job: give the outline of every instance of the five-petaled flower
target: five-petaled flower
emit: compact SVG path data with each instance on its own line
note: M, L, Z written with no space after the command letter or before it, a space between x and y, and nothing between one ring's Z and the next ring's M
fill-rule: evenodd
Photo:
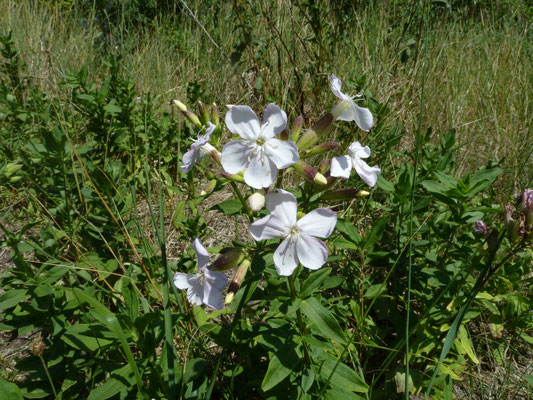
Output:
M175 285L178 289L187 289L187 298L190 303L198 306L204 304L214 309L219 310L223 307L222 291L228 283L228 278L223 272L211 271L206 267L209 262L209 254L198 238L196 238L193 243L192 247L196 251L198 260L198 273L194 274L181 273L179 272L175 273L173 280Z
M317 208L297 221L297 202L293 194L281 189L276 189L266 194L266 206L271 214L251 224L249 228L251 234L255 241L278 238L284 239L276 250L273 257L275 266L279 274L285 276L291 275L300 262L303 266L313 270L321 268L328 259L328 245L315 237L328 238L334 230L337 220L337 214L328 208Z
M296 163L299 159L298 149L295 143L276 138L287 126L287 115L275 104L271 103L265 108L263 124L260 124L258 117L249 106L240 105L232 106L225 116L226 125L231 132L240 136L242 140L231 141L224 146L221 156L221 162L225 171L231 174L237 174L245 169L244 180L250 186L257 189L268 187L273 183L278 171Z
M211 135L217 127L210 122L206 122L208 126L204 135L197 138L199 139L190 139L194 141L193 142L190 147L190 150L184 154L182 160L183 164L181 168L184 173L190 172L193 166L204 158L206 154L208 154L213 151L217 151L212 145L208 143Z
M346 121L355 121L358 126L364 131L368 132L373 125L373 117L368 108L360 107L356 105L354 99L361 96L350 97L341 92L341 80L332 74L330 78L330 87L335 96L342 100L341 102L334 106L332 110L335 119Z
M354 168L360 177L372 188L377 183L377 175L381 173L381 169L377 166L370 167L362 158L368 158L371 153L370 148L367 146L363 147L359 142L355 142L350 145L347 155L333 158L331 165L331 176L336 177L342 177L348 179L352 168Z

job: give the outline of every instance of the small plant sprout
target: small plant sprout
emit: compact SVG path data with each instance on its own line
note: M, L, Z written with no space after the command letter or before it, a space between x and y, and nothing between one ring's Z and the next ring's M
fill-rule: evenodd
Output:
M209 254L198 238L196 238L193 243L192 247L197 254L198 264L198 272L195 274L191 274L176 272L173 279L175 286L179 289L187 289L187 298L190 303L197 306L204 304L216 310L222 309L223 305L223 300L222 291L228 283L228 278L223 272L211 271L207 268L209 261Z
M368 108L360 107L355 104L355 99L363 95L357 95L353 97L348 96L341 92L341 80L332 74L330 78L330 87L335 96L342 100L342 101L333 107L332 112L334 119L345 121L355 121L359 128L364 131L368 132L374 123L372 114Z
M240 136L242 140L231 141L224 146L221 157L221 162L225 171L231 174L236 174L246 169L243 177L246 184L257 189L268 187L273 183L277 175L278 170L286 168L296 163L299 159L298 149L295 143L276 138L287 126L287 115L275 104L271 103L265 108L263 124L259 122L257 116L249 106L238 105L232 106L226 114L225 121L228 128L231 132Z
M184 154L182 160L183 164L181 168L184 173L187 173L191 171L193 166L204 158L206 154L211 154L215 159L220 157L219 153L212 145L208 143L211 135L217 127L210 122L207 122L207 127L204 135L197 138L199 139L190 139L194 141L193 142L190 147L190 150Z
M279 238L284 239L275 251L273 259L277 272L283 276L290 276L296 268L299 261L304 267L314 270L321 268L328 259L328 245L315 237L328 238L334 230L337 220L337 214L328 208L318 208L297 220L297 201L293 194L281 189L276 189L266 195L266 206L271 214L251 224L249 228L251 234L255 241Z
M331 176L336 177L349 178L352 168L356 170L357 174L372 188L377 182L377 176L381 173L381 169L377 166L370 167L366 162L361 159L368 158L371 153L370 148L367 146L363 147L359 142L355 142L350 145L347 155L334 158L331 163Z

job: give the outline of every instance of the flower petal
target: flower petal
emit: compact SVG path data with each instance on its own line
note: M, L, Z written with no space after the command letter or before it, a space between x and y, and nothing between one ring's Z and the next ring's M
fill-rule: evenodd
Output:
M191 149L183 155L182 162L184 164L179 167L182 169L183 173L187 173L191 171L193 166L204 157L202 157L202 152L198 149Z
M203 269L209 262L209 254L203 245L201 241L197 238L196 237L192 245L193 250L197 253L198 265L198 269Z
M294 240L290 240L290 238L286 238L278 247L275 252L273 258L276 269L279 275L286 276L290 276L294 271L298 265L298 261L296 251L296 243Z
M267 216L254 222L249 225L249 230L252 237L257 241L284 237L286 233L286 229L279 224L278 220L273 220L274 224L269 224L270 219L272 215Z
M328 247L324 242L311 236L300 234L296 242L297 255L300 262L304 267L314 270L321 268L326 263L328 256Z
M327 208L317 208L304 216L296 223L301 234L324 238L328 238L335 228L337 221L337 214L333 211Z
M297 216L297 202L295 196L289 192L282 189L275 189L266 194L266 208L273 214L278 215L283 222L284 225L289 226L293 226L296 224Z
M341 82L339 78L337 78L333 73L330 78L330 87L335 96L343 100L351 100L351 98L341 92Z
M184 273L176 272L173 277L173 281L175 285L178 289L187 289L193 285L195 276L194 274L188 274Z
M263 121L263 125L261 127L261 136L266 139L270 139L279 134L286 128L287 122L287 115L280 107L273 103L269 103L265 109Z
M231 174L236 174L248 167L249 161L248 156L251 151L247 141L243 140L239 140L237 141L231 141L225 145L222 150L221 157L221 163L225 171Z
M351 102L337 118L337 119L345 121L355 121L358 126L364 131L368 132L373 125L373 117L369 109L367 108L357 106L351 99Z
M284 141L274 138L272 138L265 142L265 153L270 160L274 162L274 163L278 169L284 169L298 162L299 158L298 147L294 142L288 141Z
M198 306L202 305L203 301L204 293L204 287L200 281L196 279L193 285L187 289L187 300L192 304Z
M361 142L355 141L357 142L354 142L350 145L349 150L350 154L354 157L363 158L367 158L371 155L371 151L369 147L367 146L363 147L360 143Z
M225 273L218 271L211 271L206 269L204 273L205 278L208 283L215 288L219 289L217 290L221 290L229 283L228 278Z
M216 310L221 310L223 307L223 299L222 290L215 287L207 283L204 288L203 297L202 302L206 305Z
M270 159L260 152L258 152L251 160L244 174L244 181L250 186L257 189L268 187L273 183L277 173L277 169L274 163Z
M350 177L350 173L352 168L352 159L348 156L343 156L339 157L332 158L331 166L331 170L330 175L333 177L342 177L347 179Z
M259 119L253 110L249 106L241 105L235 105L226 113L225 120L226 125L231 132L240 136L244 139L251 140L259 137L261 130Z
M371 187L375 185L377 181L377 175L381 173L381 169L377 166L370 167L367 163L360 159L354 160L354 164L356 171L361 178Z

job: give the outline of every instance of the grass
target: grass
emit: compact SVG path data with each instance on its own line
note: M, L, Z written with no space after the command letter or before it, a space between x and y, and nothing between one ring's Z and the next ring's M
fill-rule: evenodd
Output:
M298 98L302 92L301 109L309 115L332 101L326 89L329 74L334 73L345 80L366 76L365 88L392 110L391 121L403 123L414 139L419 107L422 60L418 55L420 46L418 32L401 34L402 16L395 15L393 7L368 6L346 25L342 35L330 28L337 36L323 40L320 46L302 39L314 36L310 25L298 8L283 0L257 7L255 14L248 10L232 18L230 5L223 5L217 15L213 6L203 9L198 1L190 9L226 54L232 54L240 39L237 22L248 19L252 41L244 50L240 65L232 65L214 45L187 11L182 12L177 24L161 19L155 20L151 26L134 30L124 27L109 39L108 51L122 55L124 66L141 92L149 91L157 95L161 105L174 98L185 99L191 82L197 82L206 96L200 96L206 101L212 99L219 104L255 102L265 104L272 98L281 99L284 107L292 111L293 117L299 113ZM429 33L424 33L428 45L427 92L431 100L425 104L423 131L432 126L436 135L451 128L457 129L461 145L461 153L458 169L463 173L488 162L502 160L506 171L506 181L500 183L502 192L513 193L532 182L533 128L531 25L511 14L507 19L494 21L489 18L458 20L434 16ZM103 34L91 18L76 10L66 15L57 9L32 6L33 2L1 0L0 26L6 31L12 30L24 58L29 76L40 80L42 86L52 93L57 91L65 71L87 62L92 76L98 76L103 49L97 45ZM259 78L263 87L256 91ZM88 21L86 27L80 22L84 18ZM301 93L293 92L301 84ZM321 95L315 96L317 84Z

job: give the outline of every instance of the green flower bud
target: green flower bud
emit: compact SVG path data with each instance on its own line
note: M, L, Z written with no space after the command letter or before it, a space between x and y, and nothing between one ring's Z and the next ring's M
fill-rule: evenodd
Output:
M296 143L298 140L301 131L303 126L304 120L302 115L301 115L296 118L296 119L293 124L293 127L291 133L291 141L292 141Z
M230 304L233 300L236 293L242 284L249 268L251 264L250 260L244 260L239 267L230 285L224 302L226 305Z
M247 254L247 249L240 247L227 247L219 251L220 255L212 264L208 266L208 269L214 271L224 271L235 268L244 258Z
M188 120L198 128L202 128L202 124L199 119L197 115L192 112L189 108L179 101L177 100L172 101Z
M304 150L300 152L300 158L305 158L324 153L332 150L337 148L340 144L341 143L335 142L326 142L322 144L314 147L308 150Z
M318 141L320 136L332 125L333 121L333 115L330 113L328 113L317 122L309 129L303 135L299 140L297 144L300 150L305 150L312 146Z
M210 180L204 189L204 190L201 191L200 196L205 196L211 193L214 189L216 185L217 181L216 179L211 179L213 180Z
M300 160L292 166L302 176L310 181L319 185L324 185L328 183L325 177L310 165Z
M214 102L211 106L210 111L210 118L212 123L217 126L219 125L219 112L218 108Z
M339 190L327 192L321 195L321 200L351 200L355 198L361 198L369 196L370 193L364 190L350 189L341 189Z
M198 112L200 121L204 126L210 120L208 110L206 105L200 101L198 103Z

